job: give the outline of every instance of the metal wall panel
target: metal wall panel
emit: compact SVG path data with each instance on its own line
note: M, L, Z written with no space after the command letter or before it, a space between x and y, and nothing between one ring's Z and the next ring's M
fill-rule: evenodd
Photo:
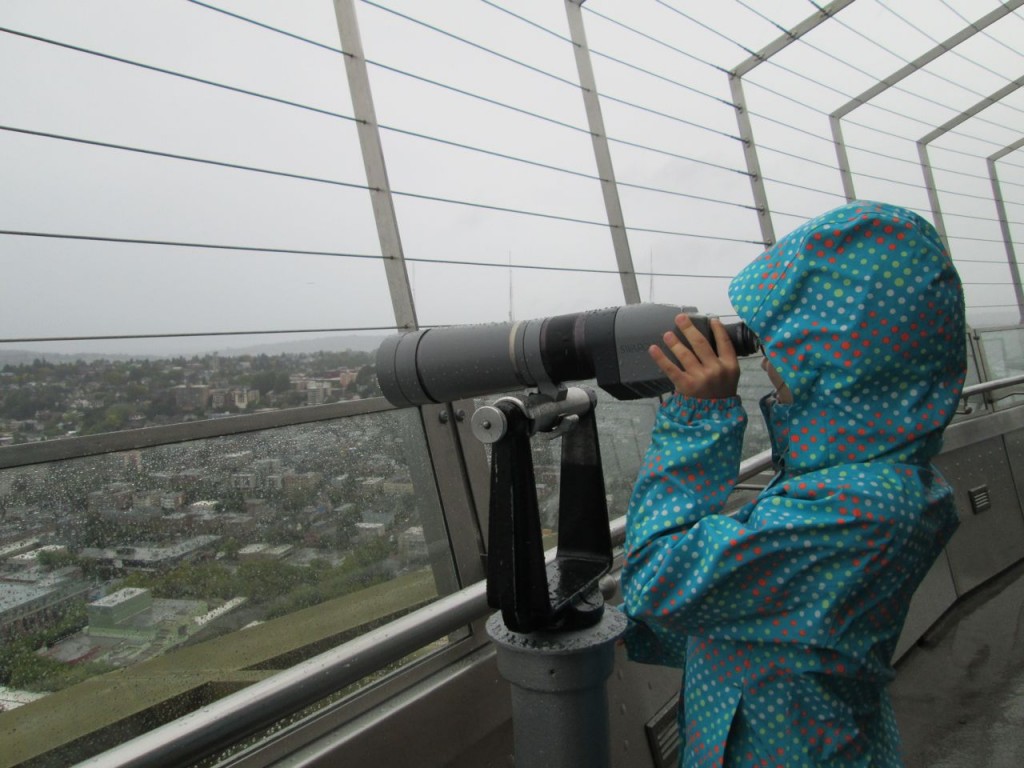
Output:
M974 445L956 449L939 457L936 463L954 488L961 525L947 547L952 577L960 597L1024 557L1024 518L1021 514L1021 504L1002 437L988 438ZM975 513L970 502L969 492L987 486L992 508Z
M947 553L944 549L912 597L907 617L893 657L894 663L910 650L942 615L956 602L957 594Z
M628 660L624 646L620 643L616 650L615 668L608 682L610 738L610 765L620 768L655 768L655 763L645 730L645 724L654 717L666 702L678 699L682 676L681 670L672 668L635 663Z

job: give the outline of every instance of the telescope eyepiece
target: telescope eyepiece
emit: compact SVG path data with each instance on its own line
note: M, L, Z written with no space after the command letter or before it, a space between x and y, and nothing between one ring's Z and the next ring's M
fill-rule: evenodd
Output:
M722 324L738 356L748 356L760 352L760 342L756 335L742 322ZM688 317L693 324L710 343L713 349L718 353L717 342L710 324L711 318L705 315L688 313ZM690 345L682 334L676 329L676 334L689 349Z

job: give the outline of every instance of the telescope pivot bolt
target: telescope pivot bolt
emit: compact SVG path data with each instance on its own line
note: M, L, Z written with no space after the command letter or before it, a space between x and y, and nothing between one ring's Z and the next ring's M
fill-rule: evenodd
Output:
M476 410L471 420L471 428L474 435L480 442L491 444L497 442L506 434L508 427L506 416L501 410L491 405L481 407Z

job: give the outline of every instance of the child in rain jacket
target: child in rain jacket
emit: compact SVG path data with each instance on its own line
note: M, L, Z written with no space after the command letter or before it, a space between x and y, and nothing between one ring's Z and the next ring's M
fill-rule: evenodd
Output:
M951 489L931 464L961 393L966 365L963 297L959 277L933 227L911 211L885 204L856 201L814 218L770 248L736 276L728 291L737 314L761 339L768 372L779 391L760 403L769 427L777 475L756 500L730 515L719 515L736 479L746 418L735 392L740 369L721 324L713 323L720 357L682 315L676 322L694 349L665 334L679 365L655 348L650 352L677 389L661 407L629 508L623 585L630 624L626 642L634 660L685 668L680 714L684 766L900 766L899 739L886 686L893 676L890 662L912 594L958 524Z

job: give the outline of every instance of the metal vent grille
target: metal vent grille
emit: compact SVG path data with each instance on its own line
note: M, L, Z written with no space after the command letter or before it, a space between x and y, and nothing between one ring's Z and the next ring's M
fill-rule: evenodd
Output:
M679 765L680 738L677 723L678 698L674 697L645 724L646 734L654 762L655 768L675 768Z
M973 513L978 514L992 508L990 491L987 485L982 485L967 491Z

